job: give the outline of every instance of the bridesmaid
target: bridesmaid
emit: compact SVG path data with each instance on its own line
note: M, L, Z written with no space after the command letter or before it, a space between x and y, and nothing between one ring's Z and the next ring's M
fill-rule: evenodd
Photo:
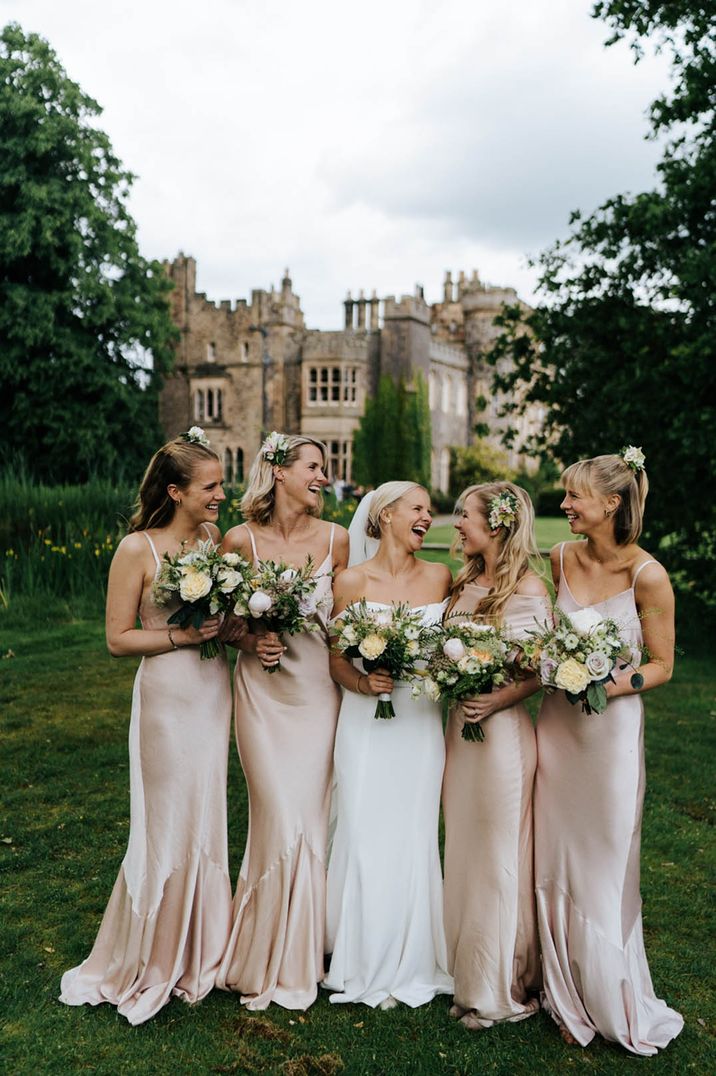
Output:
M233 927L216 985L238 992L249 1009L265 1009L272 1001L289 1009L306 1009L315 1000L323 969L327 833L332 773L332 757L339 702L338 691L330 676L326 625L332 601L331 578L347 565L348 541L346 529L321 520L322 489L327 483L325 445L308 436L273 436L264 443L252 466L241 508L246 523L230 530L224 538L224 551L236 551L248 558L280 561L301 568L310 554L316 564L319 632L290 636L285 645L276 634L247 632L239 638L240 654L235 673L235 710L237 745L249 793L249 831L235 896ZM271 676L264 671L280 660L281 669Z
M108 582L106 631L108 647L113 656L143 657L135 679L129 735L131 820L128 848L91 953L83 964L63 974L60 1000L69 1005L111 1003L133 1025L149 1020L174 995L196 1003L212 989L231 925L231 889L227 853L226 778L231 705L230 686L225 656L200 661L199 644L217 635L219 618L208 619L200 629L166 626L178 600L158 608L151 592L162 554L174 555L186 544L220 537L216 524L220 502L225 499L220 462L197 427L187 435L167 444L153 456L141 485L137 509L112 561Z
M452 709L446 731L446 764L443 788L445 831L445 917L449 970L455 979L454 1004L449 1012L471 1030L486 1028L499 1021L519 1021L537 1012L540 976L533 875L532 795L536 760L535 732L523 700L539 689L535 676L504 686ZM515 640L551 615L545 584L530 570L529 558L538 556L534 535L534 512L526 491L508 482L498 482L468 487L458 500L456 526L466 562L452 585L447 615L466 613L503 628ZM484 723L484 742L466 742L460 734L465 721Z
M626 669L606 685L609 702L604 714L587 716L560 691L544 698L537 725L538 759L535 801L535 839L537 902L546 1004L568 1042L586 1046L597 1033L639 1055L653 1055L680 1033L684 1019L654 995L643 942L639 880L640 840L644 786L643 705ZM620 455L604 455L570 465L561 477L566 492L562 505L573 533L587 540L563 543L551 552L558 606L568 614L588 607L616 621L635 652L635 665L644 641L650 657L640 670L646 691L668 681L672 675L674 643L674 598L666 571L638 545L648 484L641 451L631 446Z

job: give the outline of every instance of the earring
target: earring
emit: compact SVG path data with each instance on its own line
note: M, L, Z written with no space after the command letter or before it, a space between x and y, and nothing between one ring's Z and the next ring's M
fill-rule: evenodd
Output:
M392 517L387 515L386 519L386 523L390 525Z

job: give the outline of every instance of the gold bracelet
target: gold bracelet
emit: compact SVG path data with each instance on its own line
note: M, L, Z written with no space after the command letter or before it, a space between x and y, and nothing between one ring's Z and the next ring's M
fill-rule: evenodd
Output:
M179 649L178 644L174 641L173 634L173 630L170 626L168 629L168 638L170 643L173 650Z
M361 682L364 677L364 674L359 674L358 679L356 683L356 691L358 694L365 695L366 693L361 690Z

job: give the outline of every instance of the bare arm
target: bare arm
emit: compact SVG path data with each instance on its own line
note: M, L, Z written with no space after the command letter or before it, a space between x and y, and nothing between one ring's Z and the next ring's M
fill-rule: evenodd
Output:
M644 568L636 582L635 597L637 609L642 618L642 631L648 655L648 661L638 669L644 680L643 688L634 689L630 682L633 670L629 667L615 675L616 683L606 683L607 696L611 698L635 694L652 689L669 681L673 673L675 638L675 605L673 592L667 572L661 565L655 563Z
M137 629L136 624L142 593L148 582L148 547L140 534L130 534L122 540L113 558L109 574L106 609L106 639L109 652L114 656L151 656L169 652L179 646L197 645L216 636L219 625L219 618L207 619L200 629L171 627L171 640L168 628L154 629Z

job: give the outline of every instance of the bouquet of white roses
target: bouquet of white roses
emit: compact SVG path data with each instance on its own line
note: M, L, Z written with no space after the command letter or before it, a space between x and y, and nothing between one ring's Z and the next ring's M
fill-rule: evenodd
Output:
M234 605L236 591L246 583L252 572L251 565L236 553L221 553L210 539L198 542L195 548L185 552L184 548L171 558L166 552L153 587L154 599L160 605L165 604L174 595L178 595L182 603L177 611L170 616L167 623L184 629L190 625L199 628L207 618L229 611ZM201 643L200 652L202 659L214 658L222 648L215 638Z
M318 607L315 593L319 578L313 574L313 560L309 557L303 567L298 569L281 562L261 561L236 597L234 608L235 614L260 620L268 632L295 634L304 631L318 631L320 626L313 619ZM280 662L264 668L271 673L280 670Z
M585 714L602 714L607 706L606 682L614 682L613 672L618 663L621 669L634 665L631 647L620 637L618 624L612 618L603 618L593 607L586 607L568 615L555 606L554 613L554 626L545 625L529 634L520 644L523 656L521 663L536 672L546 690L564 690L570 703L580 702ZM631 685L637 689L643 686L643 677L635 670L631 678Z
M416 694L423 693L434 701L442 700L448 704L491 692L494 687L503 686L509 679L508 662L512 647L503 632L492 626L462 619L451 624L448 619L439 630L434 649L426 668L424 681L414 689ZM461 738L471 742L484 741L484 732L480 722L464 722Z
M362 659L365 670L369 673L379 668L386 670L394 679L407 680L415 676L417 663L429 648L436 628L423 624L421 614L412 610L404 603L388 607L371 608L364 599L347 608L336 621L335 628L338 633L334 648L349 658ZM374 718L388 719L396 716L389 693L379 694Z

